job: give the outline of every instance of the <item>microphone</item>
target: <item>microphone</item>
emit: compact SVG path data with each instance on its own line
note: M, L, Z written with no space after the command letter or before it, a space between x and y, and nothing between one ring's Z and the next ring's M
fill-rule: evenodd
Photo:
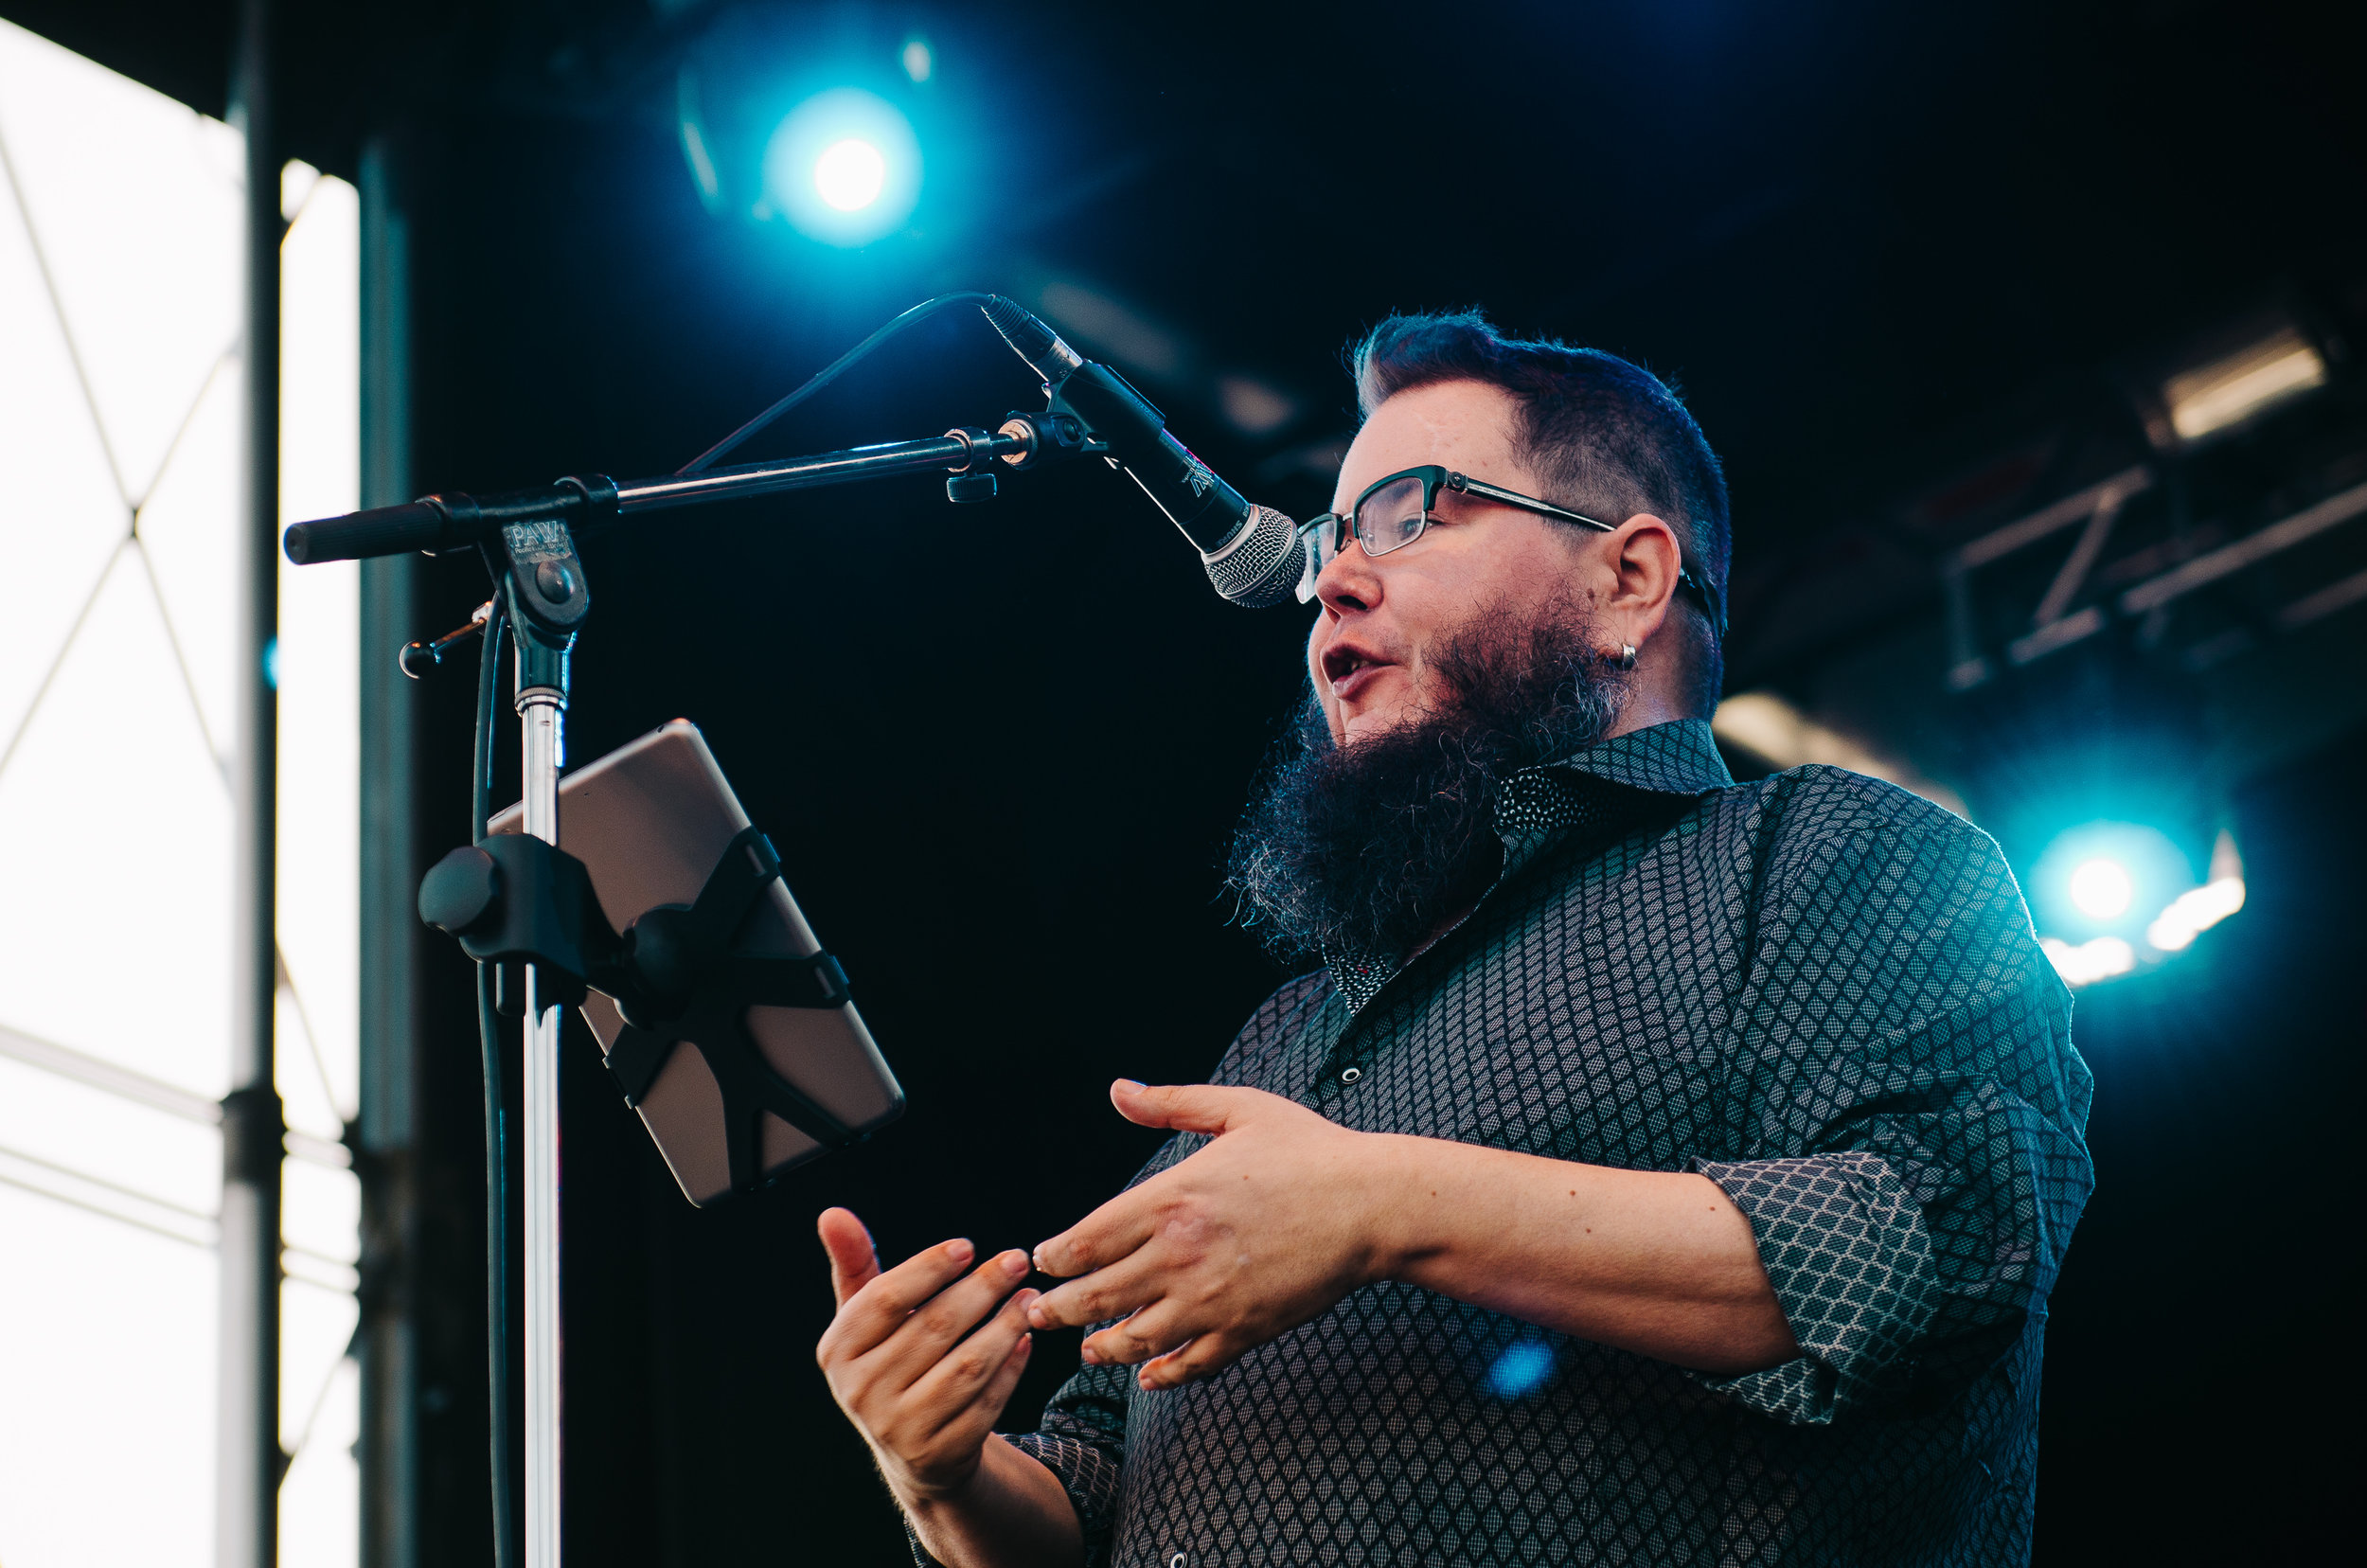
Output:
M1076 353L1046 323L999 294L981 307L990 323L1059 400L1109 446L1112 463L1135 482L1195 547L1213 584L1225 599L1251 609L1271 606L1292 597L1306 567L1296 524L1282 512L1248 502L1168 432L1165 416L1114 372Z

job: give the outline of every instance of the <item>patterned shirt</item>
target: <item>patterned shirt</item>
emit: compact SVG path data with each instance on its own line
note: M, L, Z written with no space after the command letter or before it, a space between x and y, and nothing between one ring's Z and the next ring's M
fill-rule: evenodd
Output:
M1883 782L1815 765L1737 787L1699 720L1637 731L1508 780L1496 813L1504 866L1473 913L1402 968L1339 962L1286 985L1257 1009L1213 1077L1290 1096L1347 1128L1444 1138L1586 1164L1706 1175L1744 1212L1802 1355L1756 1374L1717 1377L1562 1335L1406 1284L1374 1284L1201 1382L1143 1394L1126 1366L1084 1367L1050 1402L1039 1432L1012 1439L1058 1475L1077 1511L1095 1568L1200 1568L1250 1563L1985 1564L2024 1562L2030 1552L2044 1303L2093 1177L2082 1136L2092 1081L2069 1042L2070 997L2037 945L2017 884L1991 840L1955 816ZM1174 1137L1136 1181L1191 1155L1205 1136Z

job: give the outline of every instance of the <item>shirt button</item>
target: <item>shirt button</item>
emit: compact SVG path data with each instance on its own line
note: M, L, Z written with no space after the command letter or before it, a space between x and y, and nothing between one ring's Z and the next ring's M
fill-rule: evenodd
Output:
M1175 1552L1168 1560L1168 1568L1187 1568L1188 1559L1186 1554L1180 1552Z
M1339 1081L1344 1085L1352 1085L1360 1080L1362 1075L1361 1068L1351 1066L1343 1070L1339 1076Z

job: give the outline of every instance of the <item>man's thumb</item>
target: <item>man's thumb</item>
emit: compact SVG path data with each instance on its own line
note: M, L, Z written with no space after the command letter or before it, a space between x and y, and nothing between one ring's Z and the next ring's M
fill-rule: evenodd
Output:
M1121 1078L1112 1085L1112 1099L1119 1113L1138 1125L1213 1134L1225 1132L1241 1091L1206 1085L1149 1086Z
M881 1272L871 1237L857 1216L844 1207L834 1207L825 1210L817 1221L817 1231L830 1260L833 1292L837 1305L843 1305Z

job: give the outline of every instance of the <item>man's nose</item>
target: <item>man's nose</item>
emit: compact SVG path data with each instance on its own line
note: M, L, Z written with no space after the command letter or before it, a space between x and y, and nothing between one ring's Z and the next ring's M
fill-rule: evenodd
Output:
M1378 605L1381 597L1381 581L1372 561L1351 532L1344 545L1326 562L1315 581L1316 599L1336 614L1370 610Z

